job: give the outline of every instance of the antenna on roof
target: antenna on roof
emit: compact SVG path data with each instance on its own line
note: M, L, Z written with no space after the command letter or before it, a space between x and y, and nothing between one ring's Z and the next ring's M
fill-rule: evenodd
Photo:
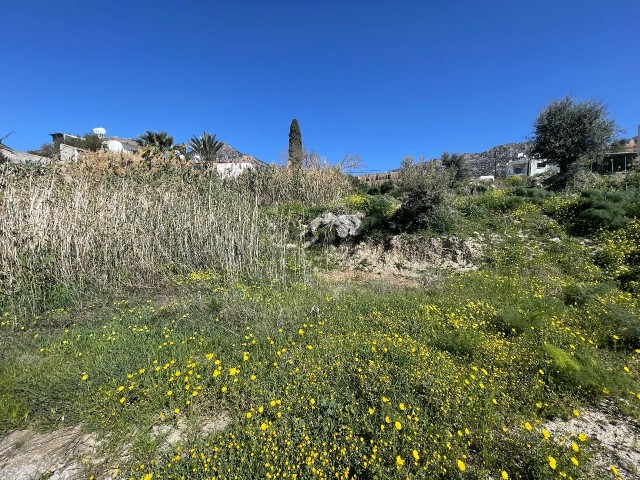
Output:
M102 127L97 127L93 129L93 133L101 138L105 136L106 132L106 130Z

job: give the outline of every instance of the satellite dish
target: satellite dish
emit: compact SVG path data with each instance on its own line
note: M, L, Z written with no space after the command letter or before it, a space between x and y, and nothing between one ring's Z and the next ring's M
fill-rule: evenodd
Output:
M93 131L94 134L99 136L102 137L106 134L106 130L105 129L101 127L96 127L98 128L94 128Z

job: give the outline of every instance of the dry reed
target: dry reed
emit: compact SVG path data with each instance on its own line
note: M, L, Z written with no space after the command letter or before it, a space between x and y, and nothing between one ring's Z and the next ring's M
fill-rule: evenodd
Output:
M225 279L243 276L285 280L295 271L305 270L304 256L299 247L291 248L287 224L290 220L266 215L260 205L294 201L318 205L335 200L345 193L348 186L347 178L335 169L316 169L296 172L278 167L263 168L237 180L223 181L209 172L198 172L169 160L145 160L97 153L74 165L59 165L33 171L5 168L0 178L0 290L7 296L18 292L34 295L55 285L75 285L86 283L103 288L115 288L136 285L152 285L166 280L171 274L204 269L216 270Z

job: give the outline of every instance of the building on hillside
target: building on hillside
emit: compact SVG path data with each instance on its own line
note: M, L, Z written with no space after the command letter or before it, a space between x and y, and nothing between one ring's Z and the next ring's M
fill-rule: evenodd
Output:
M121 152L126 152L135 153L140 149L140 145L135 141L131 139L125 139L117 137L111 137L103 140L108 151L116 153Z
M88 152L88 151L74 145L83 138L75 135L57 132L49 134L52 138L52 142L59 145L61 161L73 161L77 160L79 154ZM93 132L102 137L103 145L106 150L114 153L125 152L134 153L140 149L140 145L135 141L131 139L127 139L116 137L103 138L105 130L101 128L96 128Z
M60 144L65 143L68 141L79 140L82 138L80 136L63 133L61 133L57 132L59 133L54 133L48 134L52 137L52 141L54 144L56 143Z
M514 160L508 162L506 166L506 176L508 177L516 175L531 176L537 175L552 170L557 170L556 166L549 163L545 160L530 157L523 153L518 153L517 158Z
M89 151L84 149L63 143L60 143L59 148L60 160L64 162L72 161L76 161L78 159L79 155L85 153L89 153Z
M627 152L611 152L605 153L602 159L598 162L592 162L590 168L591 172L607 175L611 175L615 173L622 172L632 169L637 162L638 154L632 150Z
M216 163L216 168L219 176L223 178L235 178L247 171L255 168L253 163L247 162L235 162L231 163Z
M201 169L212 168L214 163L219 176L223 178L235 178L245 172L258 167L266 165L264 162L248 154L244 154L227 144L223 144L221 148L217 153L215 162L203 162L198 154L190 154L188 155L195 169Z

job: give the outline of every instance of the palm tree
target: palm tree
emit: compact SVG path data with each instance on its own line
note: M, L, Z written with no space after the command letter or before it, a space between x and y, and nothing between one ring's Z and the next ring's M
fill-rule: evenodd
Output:
M215 133L213 136L207 132L204 132L200 137L194 136L190 139L188 145L191 151L199 156L202 162L215 162L218 152L224 144L220 141L216 140Z
M167 131L159 132L154 132L147 130L146 132L134 140L144 147L152 147L157 148L160 152L165 152L171 148L174 144L174 140L173 136L168 135Z

